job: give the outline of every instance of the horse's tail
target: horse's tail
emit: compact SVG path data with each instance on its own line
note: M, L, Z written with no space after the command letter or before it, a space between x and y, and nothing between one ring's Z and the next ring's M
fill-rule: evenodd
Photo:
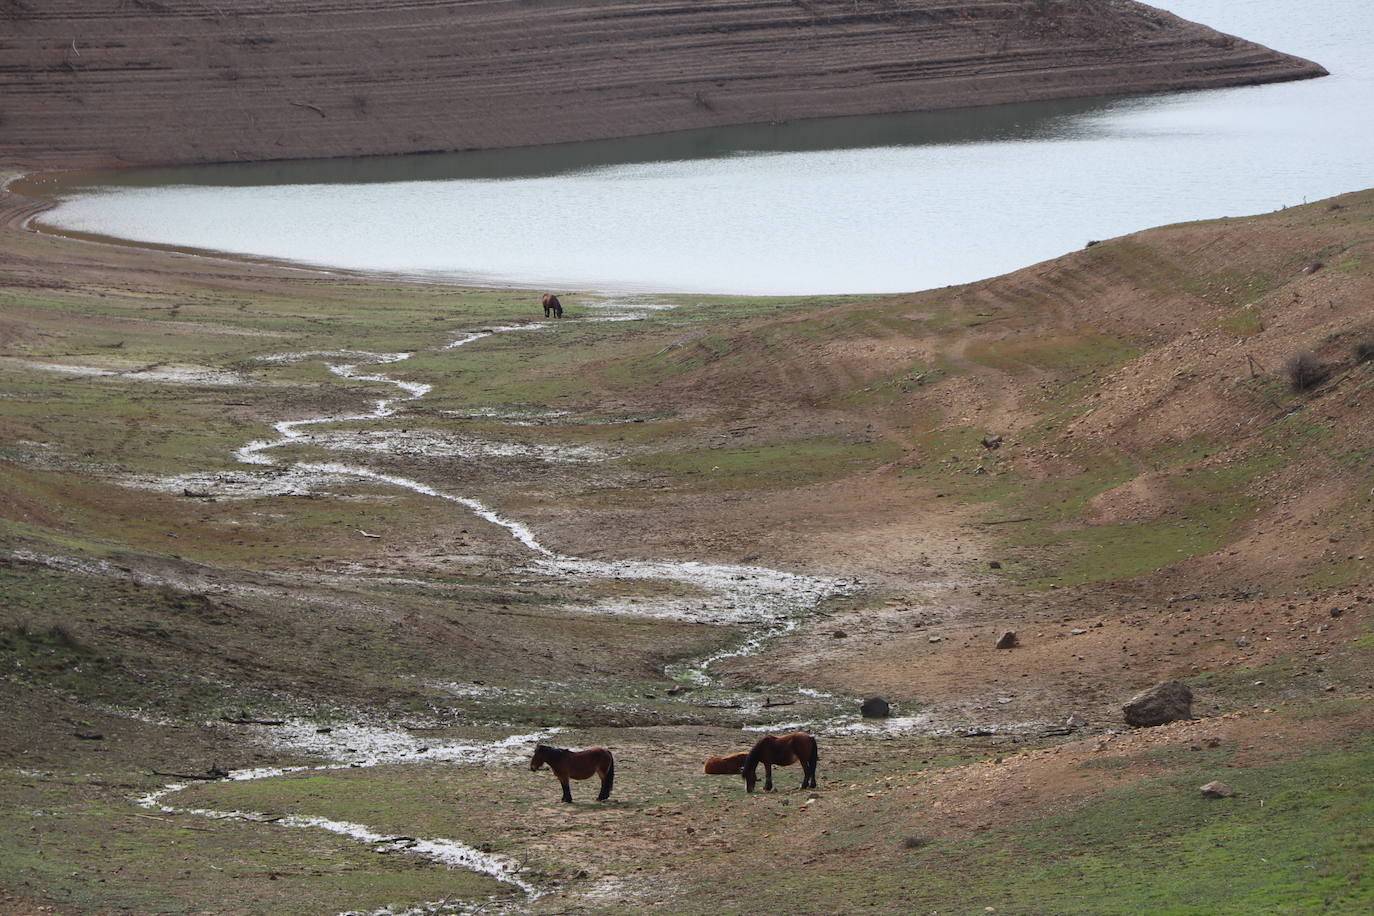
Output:
M609 797L613 788L615 771L614 757L608 752L608 761L607 769L602 784L601 790L598 796L598 800L603 800Z

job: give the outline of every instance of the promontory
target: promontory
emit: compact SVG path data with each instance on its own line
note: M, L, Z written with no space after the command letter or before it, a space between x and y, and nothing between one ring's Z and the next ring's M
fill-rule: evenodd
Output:
M0 0L0 162L19 167L80 167L369 155L507 147L630 136L704 127L1252 84L1324 75L1322 67L1129 0L576 0L408 0L402 3L320 0Z

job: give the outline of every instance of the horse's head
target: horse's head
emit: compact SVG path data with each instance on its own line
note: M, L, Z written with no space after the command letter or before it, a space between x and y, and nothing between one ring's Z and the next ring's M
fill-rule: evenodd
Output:
M530 768L533 772L538 770L547 763L549 747L539 744L536 747L530 761Z

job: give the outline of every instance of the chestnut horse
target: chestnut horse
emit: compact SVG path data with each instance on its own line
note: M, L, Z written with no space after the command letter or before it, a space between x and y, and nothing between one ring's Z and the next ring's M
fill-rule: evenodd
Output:
M530 770L537 771L546 763L562 785L563 801L571 803L572 799L569 786L569 779L583 780L597 774L602 782L598 800L606 800L611 792L614 779L614 760L610 750L601 746L578 751L538 744L530 761Z
M818 757L818 746L813 736L803 732L797 732L779 737L765 736L758 741L748 753L743 766L743 775L748 793L754 792L757 765L761 762L765 768L765 791L772 791L771 770L773 766L786 766L801 761L805 773L801 788L815 788Z
M544 294L542 298L542 304L544 311L544 317L547 318L552 314L555 318L563 318L563 308L557 296L553 294Z
M704 773L711 775L733 775L742 773L748 756L748 752L740 752L734 754L722 756L714 756L707 759L704 766Z

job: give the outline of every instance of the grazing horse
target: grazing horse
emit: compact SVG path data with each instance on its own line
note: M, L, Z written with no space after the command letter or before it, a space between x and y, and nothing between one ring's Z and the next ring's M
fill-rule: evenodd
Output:
M754 792L757 765L762 762L765 768L765 791L772 791L771 766L786 766L801 761L805 773L801 788L815 788L818 757L818 747L815 738L805 732L797 732L779 737L765 736L758 741L748 753L743 766L743 775L748 793Z
M611 751L601 746L578 751L538 744L530 761L530 770L537 771L546 763L562 785L562 801L572 803L569 785L569 779L583 780L597 774L602 782L598 800L606 800L611 792L614 780L614 761Z
M563 315L563 308L557 296L553 294L544 294L542 298L542 303L545 319L551 316L562 319Z
M711 775L734 775L742 773L748 756L748 752L740 752L734 754L722 756L714 756L707 759L704 766L704 773Z

